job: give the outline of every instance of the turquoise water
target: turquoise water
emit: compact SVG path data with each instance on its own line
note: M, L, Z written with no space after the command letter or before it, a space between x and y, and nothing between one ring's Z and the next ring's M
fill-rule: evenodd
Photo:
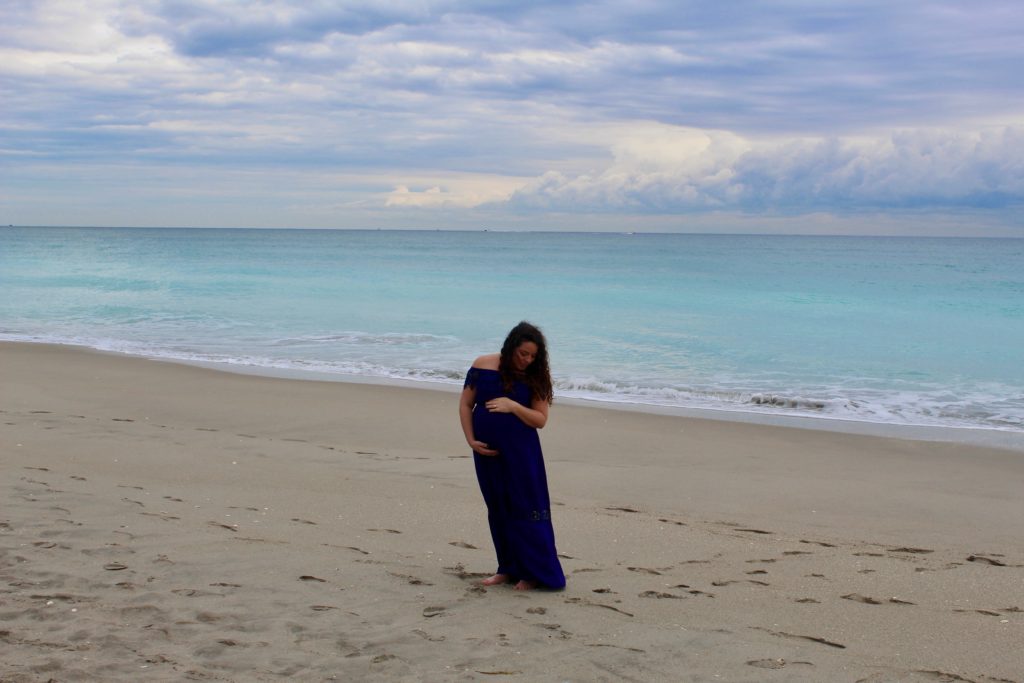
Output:
M497 350L507 329L522 318L535 322L548 333L557 394L613 402L850 419L881 423L972 427L1024 431L1024 240L496 232L0 228L0 335L1 339L75 344L138 355L269 369L458 383L475 355Z

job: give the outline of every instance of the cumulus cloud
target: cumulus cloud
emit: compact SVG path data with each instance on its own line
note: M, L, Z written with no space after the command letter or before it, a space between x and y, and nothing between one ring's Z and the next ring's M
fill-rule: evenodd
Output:
M795 138L763 142L726 132L676 128L648 123L640 134L627 133L610 145L614 160L601 171L570 176L555 171L545 173L513 194L508 203L521 208L550 211L577 211L585 208L635 212L689 212L705 210L783 211L858 210L959 207L996 208L1024 204L1024 126L1006 126L973 131L925 130L899 131L873 138Z
M400 184L383 197L383 207L425 208L433 209L442 208L474 208L494 202L507 200L516 189L522 185L522 180L511 178L466 175L468 176L446 178L443 185L424 185L425 178L413 179L418 181L419 185Z

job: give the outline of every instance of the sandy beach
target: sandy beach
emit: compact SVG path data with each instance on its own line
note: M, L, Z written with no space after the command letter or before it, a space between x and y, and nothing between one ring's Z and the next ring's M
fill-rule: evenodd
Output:
M357 681L963 681L1024 682L1024 452L619 411L556 403L542 435L554 508L552 514L568 588L558 593L477 585L496 568L483 505L458 423L455 393L438 390L259 377L54 346L6 343L0 347L0 670L1 681Z

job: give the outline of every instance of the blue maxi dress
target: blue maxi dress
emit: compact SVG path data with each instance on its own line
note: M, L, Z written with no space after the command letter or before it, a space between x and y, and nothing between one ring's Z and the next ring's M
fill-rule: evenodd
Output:
M473 367L468 371L464 386L476 388L476 402L472 414L474 437L500 453L496 456L482 456L474 452L474 460L477 477L488 511L488 520L498 562L497 573L509 575L513 581L533 580L548 588L559 589L565 586L565 577L557 555L550 513L550 502L541 447L537 429L527 425L513 414L488 412L485 403L492 398L506 396L529 408L532 404L529 387L521 382L515 382L511 393L506 392L499 371Z

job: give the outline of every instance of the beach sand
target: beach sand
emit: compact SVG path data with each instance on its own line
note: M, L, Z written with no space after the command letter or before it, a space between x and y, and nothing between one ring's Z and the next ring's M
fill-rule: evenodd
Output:
M932 443L582 407L556 401L542 436L553 503L552 517L569 586L560 592L483 588L477 582L496 568L482 501L458 423L455 392L261 377L46 345L0 344L0 681L357 680L408 681L1024 681L1024 453L949 443Z

